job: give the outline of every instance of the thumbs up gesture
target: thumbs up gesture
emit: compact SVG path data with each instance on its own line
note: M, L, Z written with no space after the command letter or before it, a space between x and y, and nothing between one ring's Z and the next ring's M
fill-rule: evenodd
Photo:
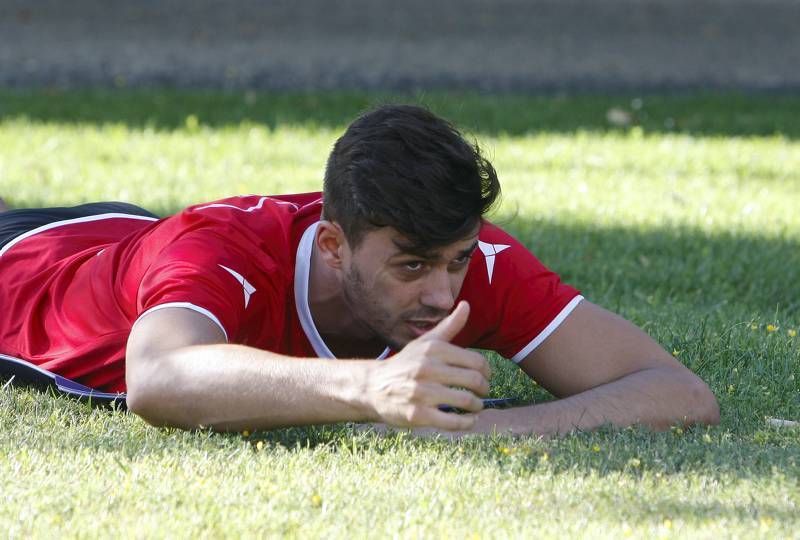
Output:
M446 430L467 430L476 422L475 414L483 409L483 403L479 397L488 394L490 371L488 363L481 354L454 345L450 342L466 324L469 314L469 304L462 300L451 314L439 322L434 328L406 345L399 353L389 360L372 364L367 375L365 393L375 420L400 427L415 427L428 426ZM469 412L467 414L440 411L439 405L447 405Z

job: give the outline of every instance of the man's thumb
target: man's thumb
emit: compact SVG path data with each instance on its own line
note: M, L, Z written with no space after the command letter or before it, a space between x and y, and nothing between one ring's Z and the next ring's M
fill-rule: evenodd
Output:
M469 317L470 307L468 302L462 300L450 314L442 320L432 329L421 338L426 339L438 339L450 342L461 330L465 325Z

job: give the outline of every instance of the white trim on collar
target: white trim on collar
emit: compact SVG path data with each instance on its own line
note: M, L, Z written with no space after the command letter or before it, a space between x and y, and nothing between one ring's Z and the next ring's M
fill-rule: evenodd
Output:
M306 229L301 238L297 250L295 266L294 289L295 305L300 322L304 332L315 352L321 358L336 358L332 352L323 340L314 323L308 300L311 259L315 235L319 222L315 222ZM387 357L391 350L387 347L376 359L381 360Z

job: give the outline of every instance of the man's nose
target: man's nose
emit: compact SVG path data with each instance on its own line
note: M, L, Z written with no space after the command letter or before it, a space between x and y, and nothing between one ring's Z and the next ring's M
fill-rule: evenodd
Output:
M448 312L453 308L455 301L455 297L452 291L449 272L444 270L430 272L426 280L420 301L422 305L446 312Z

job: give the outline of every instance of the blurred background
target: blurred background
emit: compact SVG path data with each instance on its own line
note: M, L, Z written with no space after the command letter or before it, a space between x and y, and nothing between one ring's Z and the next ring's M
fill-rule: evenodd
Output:
M421 89L448 89L515 92L542 91L787 90L800 89L800 2L793 0L412 0L273 1L171 0L104 1L96 0L0 0L0 86L69 88L93 86L126 87L142 86L270 90L331 89L414 91Z

